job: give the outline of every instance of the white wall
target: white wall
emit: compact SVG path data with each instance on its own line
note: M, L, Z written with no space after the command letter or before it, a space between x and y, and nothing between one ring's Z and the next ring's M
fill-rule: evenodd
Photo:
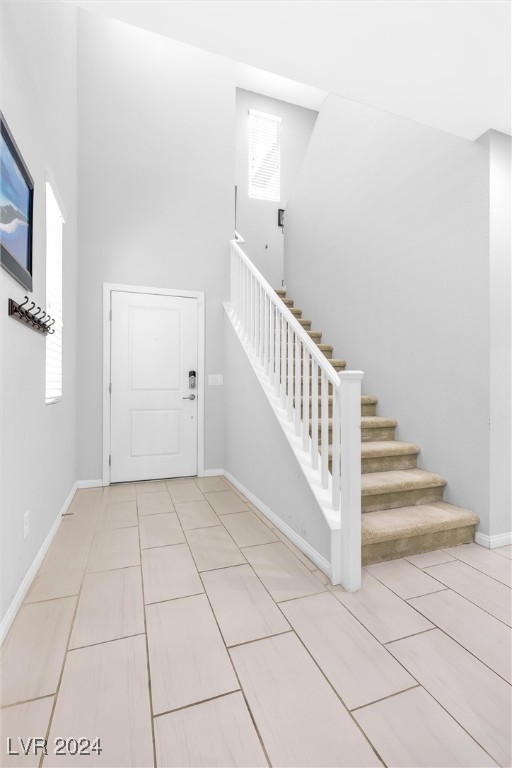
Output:
M448 478L445 500L473 509L480 515L482 533L489 533L489 299L488 156L484 146L330 95L318 117L298 188L288 206L285 240L285 275L289 294L324 333L323 341L334 344L334 356L346 358L349 368L365 370L364 390L379 397L378 414L398 418L397 439L420 444L420 466Z
M45 307L45 169L52 171L67 213L63 245L63 398L61 403L45 407L45 338L6 316L8 297L21 302L26 290L0 268L2 380L2 617L6 611L76 481L76 292L77 249L76 94L76 9L60 2L3 2L2 7L2 59L1 108L34 180L33 300ZM25 541L23 535L23 517L26 510L30 510L30 535Z
M80 416L79 421L79 478L94 479L102 477L102 283L107 282L206 291L206 373L222 373L222 299L227 297L228 240L233 236L235 90L234 63L118 22L80 11L79 22L79 173L80 195L79 243L79 310L88 320L79 327ZM205 468L223 468L223 388L206 386Z
M490 505L491 515L489 535L495 536L512 531L512 509L511 492L512 470L511 435L511 407L512 389L511 366L512 341L511 324L511 213L512 209L511 190L511 137L491 129L479 139L489 151L490 225L489 237L490 303Z
M271 407L229 319L226 314L224 334L225 344L224 360L226 400L225 423L226 433L225 456L225 468L290 527L312 546L322 557L331 562L331 533L292 450Z
M318 112L241 89L237 89L236 102L236 168L237 200L237 230L245 240L244 250L271 285L280 287L283 276L284 246L282 228L277 225L278 208L285 208L299 176ZM281 118L281 202L272 202L250 198L248 192L248 109L255 109Z

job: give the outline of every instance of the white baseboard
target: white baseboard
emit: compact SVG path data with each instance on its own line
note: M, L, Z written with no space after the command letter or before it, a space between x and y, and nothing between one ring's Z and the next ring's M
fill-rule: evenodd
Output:
M224 476L263 514L288 538L324 573L331 579L331 563L321 555L306 541L288 525L265 504L248 489L227 470L223 470Z
M78 481L77 486L79 489L83 489L101 487L104 485L103 480L98 479L96 480L84 480ZM224 469L205 469L202 473L197 476L206 477L220 475L224 474Z
M24 599L50 546L60 525L63 515L65 515L72 501L79 483L75 482L35 558L20 585L17 592L0 624L0 645L2 644L22 604Z
M63 505L59 514L58 518L68 514L69 509L77 490L79 487L78 481L76 481L72 487L70 492Z
M512 544L512 532L505 533L492 536L488 536L480 532L476 532L475 537L475 542L480 545L487 548L492 549Z
M77 487L80 489L103 487L103 480L99 479L94 480L82 480L77 482Z

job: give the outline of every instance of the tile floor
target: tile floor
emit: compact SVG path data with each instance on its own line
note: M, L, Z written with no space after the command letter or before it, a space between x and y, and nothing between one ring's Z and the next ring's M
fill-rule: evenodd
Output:
M511 546L489 551L472 544L366 567L361 592L351 593L330 585L324 575L223 477L127 484L79 491L62 523L5 642L2 657L0 765L5 766L284 766L511 766ZM48 739L48 755L36 754L30 736ZM64 740L63 755L54 755L56 739ZM99 738L101 753L87 746Z

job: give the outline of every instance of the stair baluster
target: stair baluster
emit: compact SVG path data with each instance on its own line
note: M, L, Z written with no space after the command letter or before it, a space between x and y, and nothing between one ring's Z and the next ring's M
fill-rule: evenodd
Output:
M286 405L286 360L287 362L286 351L287 348L286 344L287 332L286 322L282 311L279 312L280 317L281 333L281 353L280 372L281 382L280 386L281 404L284 409Z
M297 335L295 335L295 348L294 352L295 356L295 378L293 396L294 406L294 415L295 433L300 436L301 430L301 419L300 398L301 376L301 372L303 375L303 370L302 366L303 360L303 344Z
M302 446L304 451L307 452L309 448L310 439L309 430L309 401L310 381L309 377L310 373L310 363L311 359L309 353L305 347L303 347L304 358L303 360L302 383L302 400L301 402L300 385L299 388L299 396L296 400L296 408L300 408L300 404L302 401Z
M361 500L353 490L360 481L361 452L359 432L361 372L337 373L325 355L332 355L332 349L325 345L317 346L321 336L315 332L308 333L292 311L293 301L282 301L246 256L236 241L231 241L231 263L230 286L231 291L230 314L242 342L272 387L298 441L299 461L330 522L333 543L331 564L333 583L343 583L346 588L357 589L360 582L360 547L353 546L356 538L361 536ZM332 421L329 417L330 391L333 400ZM332 429L332 457L329 450L329 429ZM333 522L332 512L338 514L338 523ZM343 539L350 534L352 547Z

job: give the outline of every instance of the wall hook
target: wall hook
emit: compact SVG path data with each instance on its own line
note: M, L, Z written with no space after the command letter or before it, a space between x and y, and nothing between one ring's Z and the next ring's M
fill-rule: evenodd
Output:
M32 301L30 307L26 308L24 307L30 300L28 296L24 296L25 300L23 304L19 304L12 299L9 299L8 306L8 314L15 319L32 329L43 335L51 334L55 333L55 329L50 331L49 329L55 322L46 311L37 305L37 310L34 314L33 310L36 306L36 302Z

